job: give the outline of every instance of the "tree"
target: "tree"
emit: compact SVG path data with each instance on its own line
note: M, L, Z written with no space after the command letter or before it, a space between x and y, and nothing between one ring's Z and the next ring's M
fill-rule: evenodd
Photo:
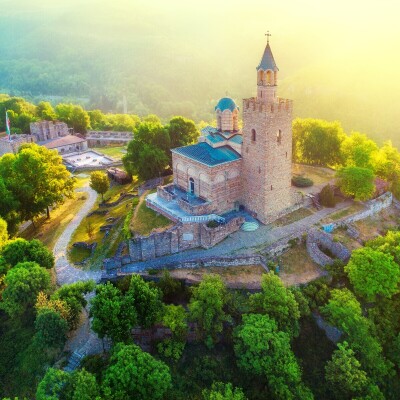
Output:
M210 390L204 389L202 393L203 397L203 400L247 400L241 388L234 388L231 383L214 382Z
M354 353L345 340L344 342L338 344L338 349L333 353L332 358L325 366L326 375L325 376L332 389L331 393L338 399L351 399L356 396L362 395L367 385L368 381L366 372L362 370L360 362L356 358Z
M93 316L92 329L98 334L101 339L108 335L114 342L130 340L130 335L132 328L137 324L137 313L134 304L134 300L129 292L124 297L120 290L108 282L106 285L98 285L96 288L96 295L91 301L91 316Z
M386 254L393 256L394 260L397 264L400 264L400 231L388 231L385 236L379 236L372 240L367 242L366 246L379 251Z
M36 108L36 114L41 120L54 121L56 118L56 114L52 105L48 102L40 101L42 102L39 102Z
M293 120L293 157L295 161L312 165L331 166L341 164L342 160L341 153L341 144L345 137L343 130L339 122L330 122L311 118L303 119L298 119Z
M374 180L374 175L372 170L366 168L362 168L354 166L341 168L336 175L337 179L337 183L343 193L348 196L354 196L355 200L367 200L371 198L374 193L375 189Z
M55 110L57 119L64 122L68 124L68 126L73 128L76 133L86 133L90 125L90 119L88 114L81 106L70 104L65 104L61 103L56 106Z
M141 276L136 274L133 274L131 279L130 286L128 293L131 297L137 314L137 321L139 325L147 329L155 324L158 321L162 311L162 305L160 292L156 287L152 287L149 283L145 282Z
M87 302L83 294L89 293L93 291L95 287L95 282L91 280L84 282L77 282L72 284L68 284L64 285L58 289L52 294L50 299L52 302L61 301L65 303L68 309L68 322L70 329L75 329L78 323L82 308L86 306ZM58 307L58 313L60 310Z
M110 184L107 174L101 171L93 171L90 175L90 187L102 196L102 200L104 203L104 194L109 190Z
M226 321L230 321L230 317L223 311L227 301L227 295L226 288L219 275L208 274L210 275L204 275L202 280L198 287L193 288L193 295L189 304L190 318L197 322L198 333L206 340L206 344L210 347L217 341L217 336L223 331L223 323Z
M304 386L301 381L301 371L290 345L290 337L288 333L279 331L277 323L267 315L253 314L245 314L241 325L234 330L234 348L237 359L238 366L242 369L252 374L263 376L268 380L268 385L275 398L279 399L312 398L311 394Z
M47 269L51 269L54 265L54 256L41 241L35 239L28 241L22 238L17 238L9 241L2 249L2 255L5 261L12 267L21 262L32 261Z
M19 220L19 204L16 198L8 186L6 186L7 181L3 180L3 174L6 175L9 170L9 165L6 165L14 161L14 155L7 154L0 158L0 215L5 221L7 223L8 233L12 236L17 233L17 227Z
M138 400L157 399L162 399L167 390L171 387L171 377L168 366L162 362L155 359L149 354L144 352L136 345L125 345L120 343L115 346L110 359L110 364L104 374L103 389L106 398L118 400L133 398Z
M166 128L168 131L170 139L170 144L171 148L179 147L194 143L199 135L199 133L194 122L183 117L178 116L172 118Z
M164 314L162 320L163 325L171 330L172 336L171 338L166 339L158 344L158 351L166 357L172 358L176 360L180 359L184 349L188 330L188 326L186 321L187 317L187 314L185 310L182 306L169 305L164 307Z
M49 273L34 262L22 262L24 263L19 263L7 272L4 282L6 286L2 294L2 298L1 307L11 316L21 314L26 308L35 304L36 298L40 291L47 291L50 286L50 278Z
M65 387L69 380L69 374L61 370L49 368L37 388L36 395L36 400L56 400L60 399Z
M290 334L291 337L296 337L299 333L299 325L300 311L294 295L289 289L285 288L280 278L272 272L263 275L261 284L262 288L262 292L250 296L250 302L252 311L254 312L267 314L277 322L279 329Z
M399 292L400 272L400 266L394 261L393 256L381 252L368 247L364 247L359 249L354 250L352 254L349 262L344 269L354 287L356 293L362 296L369 301L374 301L378 295L390 298L394 294Z
M66 320L62 318L60 314L50 309L41 309L38 314L35 321L36 335L42 345L52 347L58 348L63 346L66 340L66 334L68 331L68 325Z
M99 386L96 381L96 377L84 369L77 371L75 371L71 374L69 383L67 389L67 396L66 396L68 400L100 400L100 390Z
M334 194L334 190L330 184L327 184L327 185L323 187L319 195L319 198L320 204L326 207L334 207L336 203Z
M346 136L341 145L341 151L343 155L344 163L345 166L353 166L362 168L373 169L373 159L374 155L378 152L378 147L376 143L370 139L364 134L357 132L352 132L350 136Z
M1 248L5 245L8 240L8 235L7 224L5 220L0 217L0 250L1 252Z

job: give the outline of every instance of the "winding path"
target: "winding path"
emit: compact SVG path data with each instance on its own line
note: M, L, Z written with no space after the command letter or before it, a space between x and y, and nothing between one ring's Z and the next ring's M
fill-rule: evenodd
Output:
M66 256L68 244L73 233L80 223L86 216L95 203L97 198L97 193L87 185L77 190L76 192L85 192L88 194L88 198L83 205L65 229L58 239L53 249L53 251L55 258L55 266L57 278L57 282L60 286L80 281L94 280L99 283L101 276L101 271L85 271L71 266Z

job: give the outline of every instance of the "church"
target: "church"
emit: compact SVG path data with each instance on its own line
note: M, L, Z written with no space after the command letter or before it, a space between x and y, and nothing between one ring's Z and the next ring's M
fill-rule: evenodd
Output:
M244 211L265 224L273 221L286 213L292 205L291 192L292 132L292 100L277 98L278 76L279 70L273 56L268 39L267 44L259 64L256 69L257 96L244 99L241 108L229 97L221 98L215 107L217 126L208 126L202 130L197 144L172 149L173 183L158 188L156 193L149 195L146 200L149 207L175 221L188 222L202 222L220 218L233 211ZM239 117L242 113L243 129L239 128Z

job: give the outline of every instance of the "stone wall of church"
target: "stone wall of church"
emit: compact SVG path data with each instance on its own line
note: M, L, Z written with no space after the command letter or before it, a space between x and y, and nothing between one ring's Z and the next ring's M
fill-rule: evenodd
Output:
M178 186L185 191L189 191L189 179L193 177L195 190L195 195L212 203L208 208L208 212L219 214L234 209L237 201L241 198L242 185L241 176L241 159L212 167L210 167L177 154L173 152L173 164L174 184Z
M44 141L61 137L69 135L69 130L67 124L63 122L58 121L52 122L54 121L47 121L43 120L38 122L30 123L30 129L31 135L35 135L38 141Z
M291 206L291 173L292 151L292 101L279 99L273 104L263 104L255 98L243 100L243 122L244 120L242 155L243 196L242 201L246 208L255 213L256 217L264 223L269 223L276 219L283 210Z

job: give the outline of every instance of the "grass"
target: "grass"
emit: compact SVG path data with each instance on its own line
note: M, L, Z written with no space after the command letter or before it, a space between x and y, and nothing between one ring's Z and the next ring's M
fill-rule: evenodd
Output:
M127 146L109 146L105 147L96 147L91 149L93 150L111 157L115 159L116 160L121 160L122 158L126 152Z
M275 227L276 226L283 226L291 224L304 218L313 214L314 213L310 210L306 208L301 208L299 209L294 211L280 218L274 222Z
M358 241L351 237L346 233L346 229L342 228L339 228L334 231L333 236L334 240L340 242L344 245L351 251L352 251L358 248L362 247L362 246Z
M25 230L18 235L28 240L36 238L41 240L49 250L52 250L59 237L76 214L83 205L87 197L87 193L76 193L73 199L68 199L61 205L51 211L50 215L50 219L48 219L44 216L35 221L36 228L31 225Z
M325 219L321 222L323 223L340 220L345 217L356 213L361 211L365 208L362 204L358 203L353 203L351 206L332 214L326 219Z
M310 257L304 244L300 244L290 249L281 256L277 261L280 268L280 276L285 285L290 286L308 282L315 279L321 275L321 272L319 267Z
M298 175L306 177L312 179L315 185L320 185L328 182L333 179L335 175L335 171L328 168L322 167L318 167L301 164L292 164L292 175Z
M137 211L134 215L131 221L130 227L131 231L143 236L149 235L153 230L166 228L172 225L172 223L169 219L147 207L143 197L147 195L146 192L142 197L141 202Z

